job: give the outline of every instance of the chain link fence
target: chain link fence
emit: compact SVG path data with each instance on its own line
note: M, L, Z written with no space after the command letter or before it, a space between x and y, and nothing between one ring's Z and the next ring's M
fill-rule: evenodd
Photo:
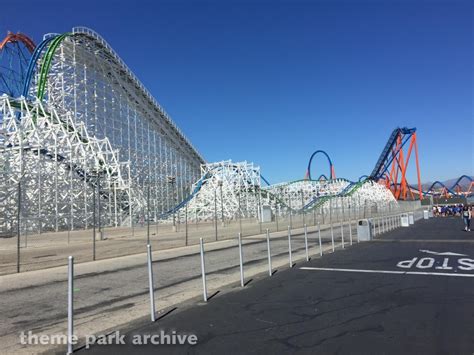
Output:
M270 233L284 231L289 228L296 233L302 233L305 224L309 231L315 231L318 225L321 229L342 225L343 231L349 224L353 229L357 220L375 217L396 212L413 211L421 208L420 201L402 201L386 204L361 204L354 199L344 201L344 197L334 197L321 206L307 210L301 209L297 211L288 208L267 210L260 205L258 217L250 218L238 214L230 219L225 217L223 210L224 202L214 205L214 218L207 220L200 220L189 214L185 205L177 215L168 216L166 220L159 220L156 213L147 213L147 211L138 211L121 226L114 223L113 214L96 204L94 210L88 212L81 228L69 213L59 211L53 216L33 216L15 212L9 219L10 230L0 235L0 274L8 274L66 265L68 255L73 255L78 263L136 254L146 252L146 244L151 244L153 250L162 250L198 244L201 237L205 242L218 241L236 238L239 233L244 237L262 235L268 229ZM56 224L70 226L65 230L46 229L41 220L50 220L55 218L60 219Z

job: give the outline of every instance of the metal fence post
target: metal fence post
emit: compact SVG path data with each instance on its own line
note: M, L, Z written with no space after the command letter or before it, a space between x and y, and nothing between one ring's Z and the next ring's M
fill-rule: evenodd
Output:
M155 322L155 309L154 288L154 281L152 265L152 256L151 245L147 243L147 253L148 265L149 287L150 302L151 322Z
M100 199L100 172L97 172L97 196L97 219L98 227L99 239L102 240L101 224L101 220L100 218L101 214L100 212L101 208Z
M18 183L18 197L17 218L17 273L21 272L20 271L20 245L21 225L21 176Z
M257 216L259 224L259 234L262 234L262 211L261 200L260 196L261 192L260 190L258 196L257 194L258 199L258 203L257 208L258 206Z
M343 204L344 204L343 198L341 198L341 232L341 238L342 246L343 250L345 248L344 237L344 208Z
M237 193L238 197L238 201L239 215L239 231L242 235L242 215L241 202L241 198L240 193Z
M73 316L74 316L73 311L74 310L73 306L74 278L74 257L69 255L68 260L68 325L67 348L67 354L73 354L73 336L74 332L73 325L74 327Z
M97 260L96 259L96 188L93 188L93 261Z
M69 245L70 241L70 236L72 227L73 226L69 225L68 230L67 242Z
M16 251L16 273L20 272L20 245L21 225L21 175L18 181L18 205L17 210L18 208L17 215L17 232Z
M25 242L24 247L27 248L28 242L28 219L26 219L24 231ZM69 239L69 236L68 237Z
M215 239L217 242L218 238L218 234L217 217L217 199L216 190L214 190L214 213L215 231Z
M242 244L241 235L239 232L238 237L239 256L240 268L240 277L241 287L244 287L244 276L243 261L243 257Z
M307 229L307 225L305 223L304 226L304 231L305 247L306 257L306 261L309 261L309 257L308 244Z
M333 253L335 251L334 234L333 228L332 213L332 199L330 199L330 208L329 212L330 216L330 229L332 245L332 249Z
M276 199L275 202L275 214L276 228L277 233L279 229L278 220L278 207Z
M207 292L206 277L205 266L204 251L203 238L200 238L200 250L201 264L202 278L203 292L203 296L204 302L207 302Z
M293 267L292 258L292 254L291 237L291 233L290 226L288 226L288 239L289 257L289 264L291 269Z
M303 216L302 215L303 219L303 225L306 225L305 215L304 202L304 193L302 189L301 191L301 196L302 204L302 208L301 208Z
M267 245L268 260L268 264L269 276L272 276L272 268L271 255L270 242L270 238L269 229L266 229Z
M318 221L318 234L319 244L320 256L324 255L323 254L322 247L321 235L320 224Z
M150 184L148 184L147 193L147 244L150 244Z
M185 209L185 246L189 245L188 244L188 205L186 202Z
M290 222L289 220L290 224L291 229L292 227L292 211L291 200L291 196L289 196L289 210L290 214L289 216Z
M351 198L349 210L349 231L350 245L353 245L352 230L352 216L351 212L352 206L352 196Z

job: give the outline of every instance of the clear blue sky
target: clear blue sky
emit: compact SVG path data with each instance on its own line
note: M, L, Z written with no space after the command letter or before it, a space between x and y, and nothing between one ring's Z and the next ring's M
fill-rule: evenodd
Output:
M253 161L261 166L263 175L273 182L303 178L310 153L317 149L326 150L334 160L337 175L353 179L371 171L392 129L397 126L417 127L423 181L451 178L464 174L473 174L473 5L473 0L420 1L414 0L382 1L223 1L30 1L10 1L0 12L0 31L23 31L39 42L43 33L69 31L73 26L84 25L96 30L108 41L164 107L209 162L225 159ZM312 176L327 172L326 162L320 156L313 163Z

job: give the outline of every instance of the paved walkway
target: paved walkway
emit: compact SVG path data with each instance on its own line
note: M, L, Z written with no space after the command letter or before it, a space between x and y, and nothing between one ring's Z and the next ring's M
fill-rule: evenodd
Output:
M83 341L86 334L100 333L131 321L149 319L149 302L146 254L142 253L134 255L79 264L75 265L74 301L75 305L75 332ZM67 334L67 267L58 267L16 274L0 276L0 293L2 321L0 325L0 353L29 353L50 350L50 346L36 347L22 346L19 342L20 332L32 330L36 334L44 334L48 335ZM153 252L157 310L166 311L168 308L189 300L193 303L202 293L199 246L191 246ZM229 240L205 243L209 293L236 286L239 280L239 259L236 238ZM243 239L246 276L250 278L267 270L267 244L264 234ZM288 268L288 246L287 231L271 233L271 244L274 268ZM295 261L305 257L303 229L292 230L292 241L293 257ZM310 251L313 255L319 253L318 233L308 232ZM332 250L330 231L326 229L321 232L323 251L328 252ZM335 249L341 249L340 228L334 227ZM345 236L349 237L349 227L345 224ZM346 247L350 240L346 239ZM355 236L355 224L353 232Z
M190 305L179 309L154 323L136 324L124 332L127 345L115 346L94 346L84 354L154 353L175 354L193 353L204 354L242 353L257 354L281 354L290 353L315 354L472 354L474 349L474 233L463 232L461 218L440 218L427 221L422 220L409 228L400 228L381 236L374 242L362 243L308 262L298 262L294 268L280 271L271 277L263 277L257 282L251 282L244 290L236 289L219 294L206 304ZM164 345L130 345L133 335L172 334L173 330L182 335L197 335L197 345L168 346Z

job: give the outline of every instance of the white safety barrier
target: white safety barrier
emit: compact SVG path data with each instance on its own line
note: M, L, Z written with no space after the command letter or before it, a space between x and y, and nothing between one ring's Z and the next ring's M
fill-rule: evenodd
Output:
M203 298L206 303L208 299L207 296L207 292L206 277L205 266L204 247L203 239L201 237L200 239L200 246L201 266L202 276L203 294Z
M155 317L155 308L154 287L154 281L152 263L152 255L151 246L149 243L147 246L148 273L149 279L149 286L150 304L151 322L155 322L156 318Z
M73 344L74 324L73 320L74 314L73 315L74 306L73 308L74 276L74 257L69 255L68 260L68 324L67 347L67 354L73 354Z
M289 262L290 268L294 267L293 266L292 257L292 253L291 236L291 230L289 225L288 228L288 244Z
M323 255L322 246L321 234L320 225L318 221L318 234L319 244L320 256L322 256Z
M244 276L243 261L242 242L241 237L241 233L239 233L238 236L239 257L240 267L240 277L241 287L244 287Z
M306 261L308 261L310 260L309 256L308 243L307 230L307 226L308 225L304 224L304 233L305 247L306 257Z
M269 276L272 276L272 268L271 255L270 242L270 238L269 229L266 229L267 242L267 246L268 262L268 266Z

